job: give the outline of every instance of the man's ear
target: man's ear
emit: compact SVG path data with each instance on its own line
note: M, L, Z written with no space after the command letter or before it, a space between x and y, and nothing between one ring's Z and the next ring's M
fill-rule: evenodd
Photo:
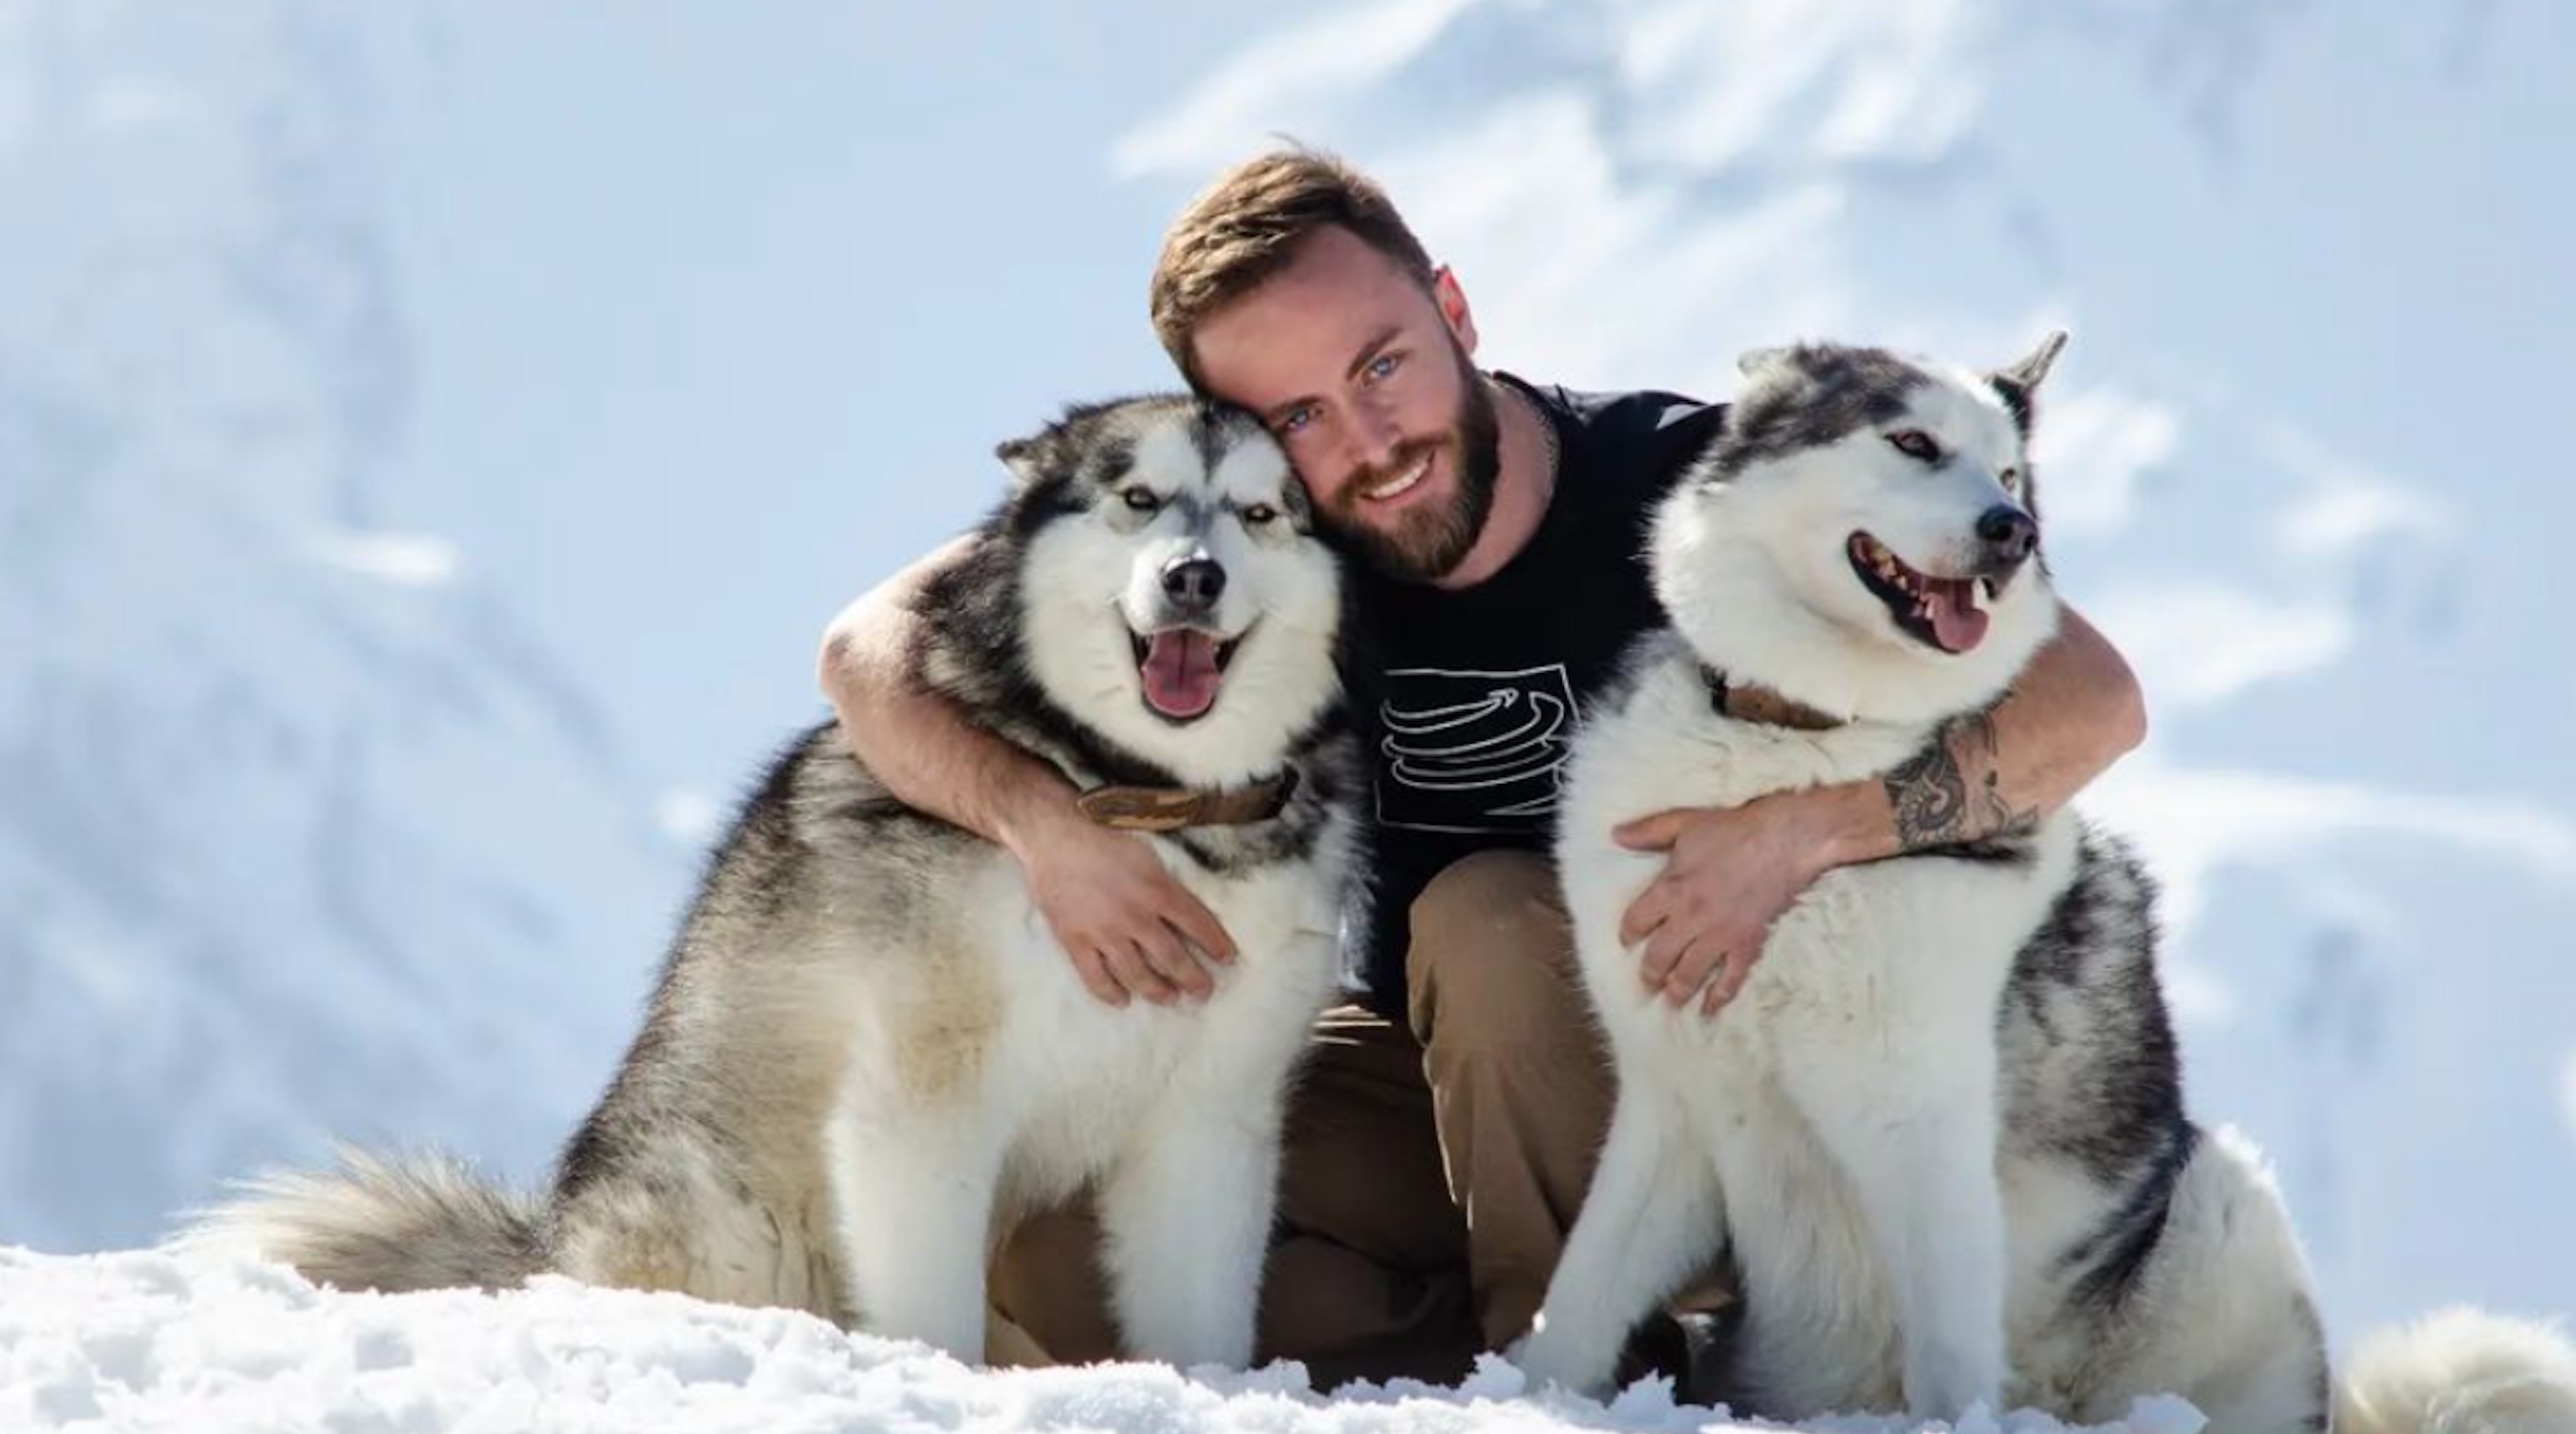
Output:
M1433 296L1444 321L1458 342L1462 352L1472 355L1477 347L1477 335L1471 308L1453 269L1443 264L1434 273Z

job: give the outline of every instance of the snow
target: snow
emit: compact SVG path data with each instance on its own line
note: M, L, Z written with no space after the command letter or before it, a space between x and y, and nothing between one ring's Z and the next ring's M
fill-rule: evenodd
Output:
M463 1291L388 1296L319 1290L283 1267L210 1255L136 1251L68 1258L0 1247L0 1429L25 1430L329 1431L344 1434L722 1431L1034 1434L1656 1434L1781 1428L1675 1402L1661 1381L1641 1383L1604 1405L1551 1390L1533 1396L1510 1365L1490 1357L1460 1387L1350 1385L1327 1398L1310 1391L1301 1367L1182 1373L1150 1363L982 1373L916 1345L845 1333L804 1313L719 1306L674 1295L600 1290L549 1277L498 1295ZM2186 1402L2141 1400L2126 1422L2096 1427L2098 1434L2193 1434L2204 1422ZM1993 1418L1972 1410L1958 1434L2055 1434L2070 1427L2033 1412ZM1828 1419L1797 1427L1835 1434L1890 1434L1951 1426L1867 1417Z

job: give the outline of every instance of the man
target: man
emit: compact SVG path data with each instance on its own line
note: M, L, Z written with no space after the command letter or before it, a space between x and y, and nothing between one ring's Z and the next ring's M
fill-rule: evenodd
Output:
M1239 165L1191 205L1171 229L1151 287L1156 331L1192 385L1262 417L1312 493L1318 523L1358 559L1352 693L1374 763L1374 919L1363 943L1364 1005L1327 1014L1291 1112L1280 1217L1262 1308L1263 1355L1303 1359L1326 1386L1351 1375L1455 1378L1476 1350L1500 1347L1527 1329L1581 1200L1611 1101L1610 1076L1581 995L1546 843L1568 727L1656 613L1641 554L1652 505L1723 420L1723 409L1667 394L1578 395L1475 369L1476 323L1456 275L1434 265L1378 187L1328 156L1292 149ZM1619 840L1668 854L1664 871L1626 916L1643 983L1714 1018L1747 976L1769 924L1824 870L1987 834L2058 805L2143 736L2141 698L2125 662L2072 613L2012 696L1885 780L1772 798L1737 810L1664 812L1631 825ZM1060 775L965 725L905 669L910 599L942 551L851 605L827 634L820 677L858 754L904 799L1000 842L1024 864L1037 901L1094 996L1113 1003L1202 999L1233 950L1227 935L1135 839L1089 823ZM1108 1357L1117 1345L1088 1273L1090 1229L1078 1212L1032 1221L1009 1241L994 1269L998 1322L1058 1360Z

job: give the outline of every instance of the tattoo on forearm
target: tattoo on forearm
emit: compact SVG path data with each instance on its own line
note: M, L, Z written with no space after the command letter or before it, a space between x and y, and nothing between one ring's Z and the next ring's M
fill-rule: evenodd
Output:
M2005 836L2021 836L2038 829L2038 810L2013 808L2001 790L1999 780L2000 738L1988 711L1957 718L1943 725L1922 752L1890 771L1882 781L1894 811L1895 831L1901 846L1907 850Z
M1945 729L1918 754L1890 771L1883 780L1894 811L1895 828L1900 846L1909 849L1959 840L1966 803L1965 777Z

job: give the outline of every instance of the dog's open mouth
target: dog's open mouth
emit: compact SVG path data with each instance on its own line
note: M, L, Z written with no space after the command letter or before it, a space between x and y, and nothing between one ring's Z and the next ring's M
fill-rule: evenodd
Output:
M1991 615L1979 604L1981 595L1990 601L1996 594L1994 579L1973 577L1943 578L1929 576L1909 566L1868 532L1854 532L1847 541L1847 551L1852 567L1869 590L1886 604L1899 627L1917 640L1954 655L1972 650L1985 636Z
M1243 638L1227 639L1195 627L1179 626L1147 634L1129 633L1146 703L1158 715L1173 722L1188 722L1205 715L1216 704L1224 674Z

